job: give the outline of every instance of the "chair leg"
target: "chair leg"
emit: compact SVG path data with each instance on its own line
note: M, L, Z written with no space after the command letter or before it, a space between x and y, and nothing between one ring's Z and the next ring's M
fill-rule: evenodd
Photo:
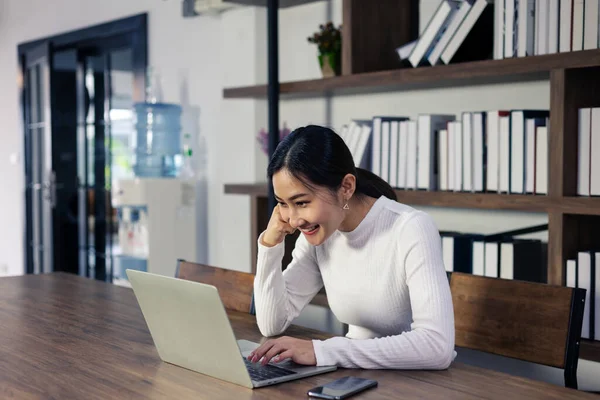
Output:
M579 288L577 289L573 289L572 295L569 325L564 370L565 386L570 388L577 389L577 370L579 355L579 350L581 335L581 331L584 311L585 297L585 290Z
M574 368L570 368L567 366L564 371L565 386L569 388L576 389L578 388L577 379L577 371L576 367Z

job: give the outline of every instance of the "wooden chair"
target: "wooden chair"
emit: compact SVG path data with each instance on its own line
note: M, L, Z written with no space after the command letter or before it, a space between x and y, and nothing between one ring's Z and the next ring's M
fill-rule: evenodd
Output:
M184 260L178 260L175 276L176 278L188 280L212 285L216 287L218 291L225 308L227 309L249 313L255 316L255 311L253 299L253 290L254 274L218 268L201 264L189 262Z
M455 272L451 276L450 282L455 316L455 342L457 346L564 369L565 386L577 389L577 370L585 297L585 290L529 282L491 278Z

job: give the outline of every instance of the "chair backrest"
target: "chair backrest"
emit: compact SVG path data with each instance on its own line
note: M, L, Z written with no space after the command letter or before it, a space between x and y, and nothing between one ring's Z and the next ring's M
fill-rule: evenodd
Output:
M253 290L254 274L231 270L223 269L206 265L184 261L179 259L175 275L176 278L184 279L212 285L216 287L218 291L225 308L227 309L255 314L253 300Z
M455 342L457 346L486 352L526 361L564 369L566 387L577 387L576 375L585 296L585 290L530 282L485 277L462 273L453 272L450 281L455 317Z

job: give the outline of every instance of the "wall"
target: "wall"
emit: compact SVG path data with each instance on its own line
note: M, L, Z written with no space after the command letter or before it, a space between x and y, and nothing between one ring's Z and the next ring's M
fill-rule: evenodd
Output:
M246 68L239 68L239 56L253 61L254 50L238 40L243 39L247 32L254 32L255 9L247 8L233 11L224 16L203 16L186 19L181 17L181 0L57 0L52 3L52 14L47 13L48 3L40 0L3 0L0 4L0 110L2 144L0 148L0 180L3 184L0 200L0 274L23 274L23 237L24 221L22 136L17 86L17 45L24 42L144 12L149 14L149 63L157 68L161 75L165 101L182 102L199 115L186 124L198 126L199 160L201 179L208 195L204 195L206 220L201 222L206 251L198 261L244 269L250 256L247 240L249 205L241 199L227 203L231 198L223 195L222 181L254 181L254 168L244 167L255 163L255 153L246 151L254 146L246 121L255 112L253 103L242 107L245 114L236 113L238 125L227 125L227 113L221 118L221 101L223 82L235 83L224 66L229 66L239 84L243 81ZM218 222L223 208L229 208L230 225L222 228ZM229 168L236 160L243 168ZM240 46L235 51L222 51L225 45L230 49ZM256 78L251 73L245 83L249 83ZM220 240L222 231L226 233L227 240ZM237 28L238 36L230 36ZM224 254L222 263L220 253Z

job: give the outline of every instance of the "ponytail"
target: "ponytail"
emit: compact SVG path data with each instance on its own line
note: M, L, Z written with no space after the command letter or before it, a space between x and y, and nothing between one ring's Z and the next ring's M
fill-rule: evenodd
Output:
M372 197L377 199L378 197L384 196L392 200L397 201L397 196L391 185L375 174L367 170L360 168L356 168L356 191L360 194Z

